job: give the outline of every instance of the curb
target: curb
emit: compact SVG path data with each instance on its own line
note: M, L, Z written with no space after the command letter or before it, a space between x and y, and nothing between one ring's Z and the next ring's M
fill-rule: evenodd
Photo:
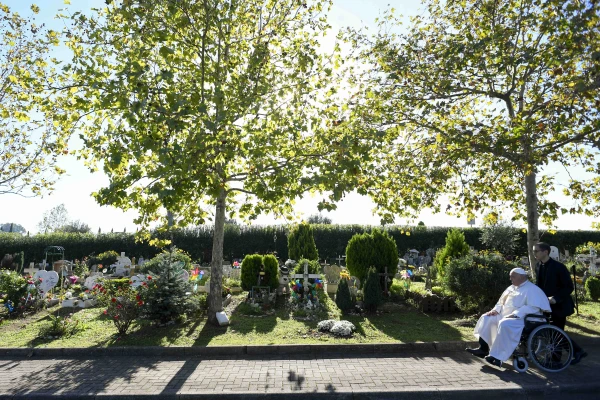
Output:
M461 351L470 346L476 346L478 342L419 342L417 343L386 343L364 344L314 344L300 345L296 344L268 345L222 346L183 347L175 346L166 347L156 346L135 346L76 348L0 348L0 357L85 357L114 356L254 356L301 355L317 356L346 354L361 355L411 353L447 352Z
M78 348L0 348L0 357L36 357L59 358L75 357L79 358L109 356L144 356L148 357L217 356L237 357L242 356L269 356L300 355L316 357L348 355L371 355L413 353L452 352L462 351L467 347L478 347L478 342L451 341L447 342L382 343L366 344L308 344L304 345L294 344L270 345L220 346L194 346L190 347L176 346L163 347L159 346L133 346ZM576 340L583 347L600 345L600 338L591 338L581 339Z
M486 388L481 390L446 387L426 389L404 390L400 388L398 391L382 390L372 390L344 392L307 392L251 393L243 392L235 393L222 393L208 392L192 394L135 394L131 395L115 394L55 394L33 393L6 395L0 395L0 399L4 400L47 399L63 399L74 400L78 399L113 400L144 400L156 398L163 400L202 400L206 399L227 400L304 399L361 400L403 400L407 399L428 400L480 400L484 395L486 400L522 399L526 400L552 398L586 400L597 399L600 388L600 383L579 385L574 384L550 387L543 385L525 388L521 387L509 388Z

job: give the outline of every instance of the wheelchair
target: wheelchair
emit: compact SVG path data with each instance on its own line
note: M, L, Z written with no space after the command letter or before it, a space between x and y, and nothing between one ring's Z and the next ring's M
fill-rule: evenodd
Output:
M541 315L537 314L529 314L524 317L525 325L518 345L513 354L513 367L520 373L526 372L529 366L528 358L534 366L543 371L548 372L559 372L568 367L573 357L573 346L571 341L567 334L561 329L550 324L550 319L548 314Z

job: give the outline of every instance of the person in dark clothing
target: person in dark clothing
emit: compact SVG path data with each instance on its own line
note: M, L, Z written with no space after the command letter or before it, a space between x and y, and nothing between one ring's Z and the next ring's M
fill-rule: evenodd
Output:
M535 268L537 286L541 288L548 297L552 311L550 324L565 330L566 317L574 313L574 304L570 294L575 290L568 271L565 265L549 257L551 248L547 243L541 242L534 245L534 253L535 257L538 261ZM573 356L572 365L579 363L588 354L571 338L573 346Z

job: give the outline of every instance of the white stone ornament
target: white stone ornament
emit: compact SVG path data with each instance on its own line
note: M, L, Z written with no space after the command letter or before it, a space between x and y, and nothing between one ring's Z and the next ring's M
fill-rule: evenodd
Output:
M37 282L41 277L41 281L38 286L38 290L40 295L44 295L58 284L59 280L59 276L56 271L52 271L38 270L34 275L34 282Z

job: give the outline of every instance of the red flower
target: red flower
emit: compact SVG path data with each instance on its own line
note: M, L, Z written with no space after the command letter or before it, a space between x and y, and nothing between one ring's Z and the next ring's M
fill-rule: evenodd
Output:
M117 306L117 309L121 309L122 307L121 303L120 305L119 303Z
M39 278L38 278L41 283L43 280L41 277Z
M103 312L104 315L107 315L108 313L107 309L106 311L105 309Z
M133 284L133 281L130 280L129 283L130 285Z
M142 285L144 286L148 286L146 282L143 282Z
M141 298L139 294L136 295L136 300L139 300L137 301L141 300Z
M118 320L119 318L118 314L117 316L116 314L114 317L115 320Z
M148 280L152 280L152 276L148 276L147 278Z
M85 293L89 293L90 291L88 288L86 291L85 289Z
M117 299L113 297L111 300L113 303L117 302Z
M142 301L138 301L137 305L138 303L138 306L141 306L145 303Z

